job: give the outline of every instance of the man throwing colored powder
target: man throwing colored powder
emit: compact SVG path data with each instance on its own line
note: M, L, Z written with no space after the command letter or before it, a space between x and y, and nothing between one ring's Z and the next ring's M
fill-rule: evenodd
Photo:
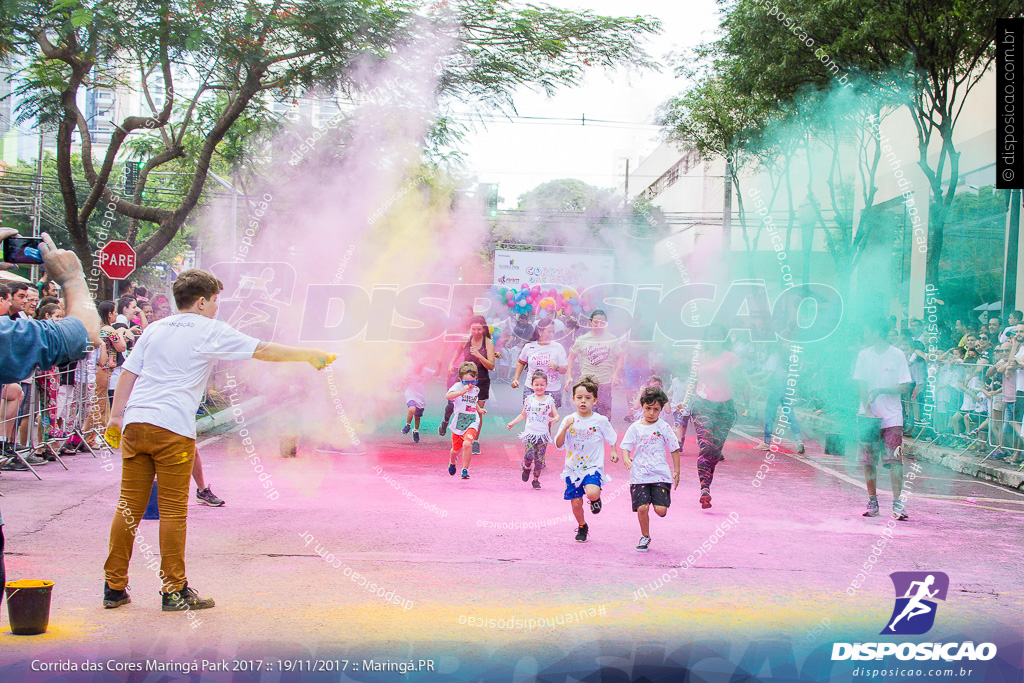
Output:
M271 362L304 361L321 370L335 359L334 355L318 349L304 349L261 341L237 331L215 318L223 283L209 272L196 269L184 271L174 283L173 294L180 313L150 324L126 360L115 390L108 426L123 430L121 494L111 527L108 557L105 564L104 608L114 608L129 603L128 572L137 526L148 501L155 474L158 486L160 567L158 574L162 581L163 611L179 611L214 607L214 600L202 598L187 584L184 561L189 484L195 455L195 416L215 361L253 358Z

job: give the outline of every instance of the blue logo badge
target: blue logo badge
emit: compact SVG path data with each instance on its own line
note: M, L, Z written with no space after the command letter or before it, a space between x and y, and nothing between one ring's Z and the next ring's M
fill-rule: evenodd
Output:
M895 572L889 575L894 585L896 597L892 615L881 634L886 635L919 635L928 632L933 626L936 614L937 604L935 600L945 600L949 584L948 575L942 572Z

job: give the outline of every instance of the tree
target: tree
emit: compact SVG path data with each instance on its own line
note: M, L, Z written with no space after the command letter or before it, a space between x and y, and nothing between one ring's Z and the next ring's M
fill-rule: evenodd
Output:
M664 118L670 135L700 141L713 151L729 158L723 143L738 135L737 149L760 159L763 168L781 173L783 184L773 183L772 203L783 186L789 198L790 226L797 220L789 175L795 154L800 153L808 165L808 178L824 178L836 226L829 226L816 209L842 284L848 280L873 225L873 212L862 212L859 225L853 226L848 189L854 176L859 178L865 207L872 208L877 190L875 179L881 155L877 124L898 107L908 106L917 125L920 166L930 185L928 279L937 281L944 229L959 176L959 153L953 144L953 131L967 95L992 63L996 18L1020 14L1020 0L979 3L915 0L823 2L816 0L791 0L779 4L776 16L755 0L740 0L724 15L721 39L699 49L696 56L707 65L693 97L673 101L677 115ZM818 159L813 147L823 143L829 158ZM937 138L939 156L929 158ZM857 167L847 160L853 147ZM813 189L809 183L807 197L814 204ZM746 131L736 122L749 120Z
M611 197L612 191L608 189L595 187L577 179L562 179L545 182L520 196L518 206L519 211L574 212L583 212L605 206Z
M869 73L892 74L906 85L906 105L911 111L917 131L919 154L918 165L929 181L930 199L926 277L933 283L938 283L945 228L959 182L960 153L954 144L954 131L969 94L995 60L996 22L1001 18L1021 15L1024 5L1020 0L993 0L989 2L972 2L964 0L859 0L842 4L829 19L834 36L833 45L855 66ZM939 145L937 157L930 158L936 141Z
M670 99L664 106L660 119L669 139L684 148L695 149L705 160L717 156L726 159L726 188L736 190L742 234L749 260L752 250L747 228L739 179L742 152L751 138L765 124L759 117L761 110L754 100L739 93L725 77L715 74L702 81L681 96Z
M361 2L194 0L104 0L87 4L79 0L4 0L0 6L0 59L22 65L14 91L20 102L19 123L32 121L57 127L57 168L65 223L75 250L88 269L93 263L87 228L107 207L133 221L154 224L158 227L136 247L140 266L150 261L173 239L199 201L220 144L236 136L235 155L258 129L270 96L287 97L318 88L350 94L360 86L350 75L355 64L379 64L415 42L417 31L431 31L436 39L447 37L458 60L446 62L438 79L437 98L480 99L485 106L511 106L512 91L527 83L549 90L578 83L589 66L650 65L638 40L659 28L658 22L644 17L614 18L544 6L517 7L507 0L466 0L449 11L423 14L415 4L398 0L368 0ZM104 150L95 149L86 118L77 103L84 88L118 84L136 87L151 113L122 119ZM118 196L111 187L112 174L127 145L148 154L133 197ZM141 197L156 170L179 172L181 195L172 206L154 206ZM71 149L75 134L81 139L85 197L74 175ZM147 132L152 139L135 142Z

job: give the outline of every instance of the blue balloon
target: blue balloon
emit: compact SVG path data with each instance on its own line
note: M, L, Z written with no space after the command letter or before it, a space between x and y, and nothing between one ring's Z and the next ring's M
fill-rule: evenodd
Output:
M575 307L578 303L578 299L575 297L573 297L569 299L569 303Z

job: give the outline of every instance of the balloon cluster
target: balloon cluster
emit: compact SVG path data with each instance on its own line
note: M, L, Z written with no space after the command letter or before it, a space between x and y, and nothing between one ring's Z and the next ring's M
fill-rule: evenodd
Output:
M542 289L538 284L518 290L493 285L490 292L513 313L530 313L537 314L550 310L554 310L558 314L570 315L579 314L590 308L589 303L584 297L580 297L575 290L570 288L559 290L554 288Z

